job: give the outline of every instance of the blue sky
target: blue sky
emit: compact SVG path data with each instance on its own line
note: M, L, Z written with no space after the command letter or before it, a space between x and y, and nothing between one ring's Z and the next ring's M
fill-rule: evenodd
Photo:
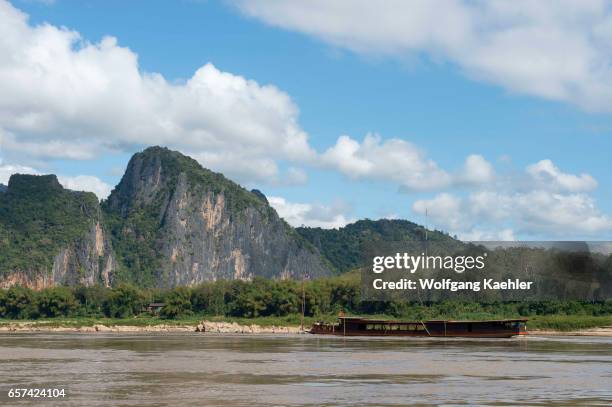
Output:
M195 156L203 165L222 172L246 186L261 188L290 223L335 227L357 218L399 217L429 224L468 239L610 239L612 235L612 179L610 163L612 116L607 91L612 75L592 61L607 61L612 56L602 41L584 42L594 25L605 27L610 20L606 7L575 1L581 21L568 23L566 16L550 10L526 10L524 20L507 22L514 34L527 27L527 34L556 33L549 43L525 42L522 36L510 40L491 23L497 14L508 15L507 10L470 8L469 1L459 7L441 3L465 25L440 24L434 33L420 24L436 25L438 17L425 5L396 5L389 10L368 10L367 3L338 1L334 9L327 9L324 2L300 2L282 7L269 2L161 1L22 1L4 4L5 30L28 31L0 50L9 53L39 46L52 50L43 65L74 58L84 65L68 63L45 69L51 79L32 74L32 59L20 58L9 69L33 77L33 89L21 89L0 75L0 84L19 95L20 105L0 102L0 128L5 134L0 150L5 177L16 171L54 172L62 176L67 187L95 190L100 196L117 183L130 155L153 141ZM166 122L194 131L188 134L167 132L153 138L143 134L122 135L121 127L100 130L99 123L112 121L116 115L103 109L113 104L136 71L145 76L155 72L164 77L164 88L179 90L170 104L165 98L160 109L176 111ZM183 113L180 89L207 63L215 67L203 73L204 84L211 87L201 103L222 106L202 115L220 122L209 128L191 117L198 117L197 107ZM226 98L214 83L239 78L255 82L252 88ZM147 105L118 119L131 128L162 113ZM37 98L36 82L61 80L63 69L79 73L70 77L74 87L38 86L50 94ZM127 48L137 61L133 72L110 52ZM37 122L24 124L4 117L26 111ZM115 86L113 92L88 92L88 84ZM358 151L348 151L337 144L341 135L347 138ZM69 44L62 57L53 57L53 44ZM299 147L268 147L291 142L292 136L301 139ZM87 46L100 54L83 63ZM473 24L481 37L462 36ZM77 41L64 38L65 30L80 33ZM76 114L57 108L66 99ZM106 36L116 37L116 43L100 46ZM43 23L53 27L56 33L41 32ZM19 10L30 17L19 24ZM276 87L273 93L262 90L267 84ZM503 40L493 51L488 43ZM78 110L89 102L96 108ZM584 65L573 64L583 54ZM217 129L220 135L201 136ZM476 155L470 168L465 160ZM288 128L282 137L273 132ZM413 23L415 29L397 29ZM363 139L370 134L368 147Z

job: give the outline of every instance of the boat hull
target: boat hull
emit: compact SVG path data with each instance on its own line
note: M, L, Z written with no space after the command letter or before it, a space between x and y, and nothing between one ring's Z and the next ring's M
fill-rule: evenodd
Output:
M468 321L413 321L407 322L399 321L372 320L352 318L341 318L338 324L315 324L310 331L311 334L341 336L361 336L410 337L456 337L479 338L506 338L526 334L525 320Z

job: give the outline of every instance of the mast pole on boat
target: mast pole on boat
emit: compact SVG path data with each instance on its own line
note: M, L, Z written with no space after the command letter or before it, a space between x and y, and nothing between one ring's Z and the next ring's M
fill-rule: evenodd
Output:
M418 321L421 323L428 335L428 336L432 336L431 335L426 326L424 322L421 320L422 321Z
M302 306L301 323L301 327L300 329L303 333L304 329L305 309L305 274L303 274L302 279Z

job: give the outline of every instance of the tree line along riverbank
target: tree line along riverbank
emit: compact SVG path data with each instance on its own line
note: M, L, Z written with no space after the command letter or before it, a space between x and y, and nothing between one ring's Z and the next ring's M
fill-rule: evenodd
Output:
M105 325L194 325L203 319L261 325L298 326L301 322L303 304L306 326L318 320L332 321L340 312L350 315L359 315L412 320L443 319L483 319L528 317L530 328L566 331L612 325L612 301L588 302L573 301L505 302L485 303L449 301L434 303L423 303L399 301L362 301L358 276L350 275L306 281L255 279L251 281L234 280L210 282L195 286L170 289L142 289L126 283L109 289L101 286L55 287L36 291L16 286L0 292L0 323L18 320L36 321L66 326L92 326L97 323ZM152 302L164 305L152 312L146 310Z

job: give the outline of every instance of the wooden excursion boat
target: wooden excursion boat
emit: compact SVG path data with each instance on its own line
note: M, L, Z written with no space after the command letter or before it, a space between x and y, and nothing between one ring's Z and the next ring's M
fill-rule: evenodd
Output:
M313 334L345 336L404 336L427 337L457 337L504 338L527 334L526 327L527 319L513 319L478 321L460 321L444 320L408 321L368 319L359 317L349 317L341 316L336 324L320 323L315 323L309 332Z

